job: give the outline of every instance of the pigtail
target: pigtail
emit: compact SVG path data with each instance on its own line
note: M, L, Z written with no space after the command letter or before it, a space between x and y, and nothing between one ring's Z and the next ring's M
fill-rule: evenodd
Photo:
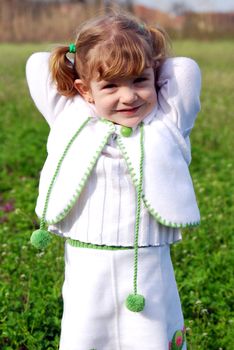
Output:
M154 65L155 73L155 80L157 84L157 82L158 78L161 67L166 58L170 57L171 47L171 43L170 39L168 35L162 28L149 27L147 28L150 34L151 38Z
M69 51L69 47L65 46L61 46L54 49L51 54L50 59L50 68L52 80L56 83L58 92L62 95L69 97L73 97L78 93L74 86L74 81L79 77L76 71L75 66L66 56Z

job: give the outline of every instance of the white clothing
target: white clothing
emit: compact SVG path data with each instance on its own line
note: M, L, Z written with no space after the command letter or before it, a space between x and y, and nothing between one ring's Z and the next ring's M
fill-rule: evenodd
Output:
M168 234L173 237L158 239L158 221L165 227L182 227L199 220L199 214L187 165L184 158L184 154L181 149L186 147L179 145L186 142L189 149L189 141L188 136L199 108L199 77L197 66L192 60L180 58L168 60L165 64L168 71L173 70L174 78L167 75L167 71L163 72L159 81L162 86L158 95L158 104L160 108L150 121L144 120L145 126L145 169L144 173L147 196L151 197L151 204L145 197L144 205L157 222L153 228L157 230L149 239L148 235L154 231L147 228L150 224L146 217L145 228L140 230L145 236L141 238L142 245L168 243L178 240L179 236L179 230L170 228ZM100 193L107 195L112 199L115 194L116 184L112 180L106 181L103 171L108 167L110 173L116 166L115 159L108 159L107 148L103 142L103 137L107 139L115 133L115 128L111 122L108 126L94 120L90 127L86 127L76 140L76 144L67 155L55 182L49 202L48 215L61 212L54 221L56 231L72 238L99 244L122 245L133 245L133 231L129 232L129 226L125 224L126 211L122 210L123 220L121 216L118 221L118 207L114 217L112 208L104 205L100 207L99 202ZM76 123L82 123L83 114L93 112L79 97L65 103L62 97L56 96L48 74L48 60L49 54L36 54L31 57L27 66L28 78L31 93L38 107L42 111L52 127L48 143L49 156L42 173L40 188L42 195L37 205L39 216L44 204L44 198L48 188L48 182L57 164L56 157L60 158L62 151L76 128ZM138 149L139 127L129 139L121 140L129 153L133 165L138 166ZM88 158L92 159L100 142L104 144L96 163L93 167L86 185L79 194L79 199L74 191L84 182L81 171L85 173L89 164ZM35 81L31 79L30 72L40 72L36 64L41 68L43 77L47 68L44 84L48 95L36 96ZM129 201L129 194L134 196L134 189L124 161L119 155L121 168L120 173L125 175L126 185L133 190L128 193L126 188L125 195L118 193L115 203L120 203L120 195L124 196L122 203ZM87 236L87 227L91 224L87 220L90 208L88 199L90 187L92 192L92 203L96 203L93 210L99 223L95 230L90 229ZM161 120L163 114L168 115L167 122L171 119L177 122L177 132L180 141L175 142L174 137ZM56 121L49 119L49 115L44 106L46 102L60 108L60 113L56 107ZM110 187L114 194L99 190L99 184ZM114 233L109 221L102 220L104 213L107 219L115 218ZM135 209L135 202L131 201L129 213L133 213ZM119 221L124 224L122 231L116 230ZM188 69L194 81L188 82ZM129 224L132 225L132 215L129 215ZM177 158L177 165L170 163ZM107 167L103 168L104 158ZM82 114L77 117L77 110ZM68 209L64 209L65 201ZM196 102L193 107L193 97ZM172 160L166 159L168 155ZM113 152L118 151L113 147ZM175 73L172 67L176 69Z
M60 350L168 350L170 342L175 331L183 329L184 325L180 302L171 262L169 244L181 239L179 227L199 220L199 214L188 169L191 158L189 136L199 109L200 77L199 69L194 61L184 58L171 58L164 63L159 79L158 105L156 110L144 120L145 141L144 184L142 202L141 219L139 237L139 246L158 246L139 248L138 277L138 293L145 297L146 303L144 310L139 313L130 312L124 304L128 294L132 293L134 249L114 251L73 247L66 243L65 256L65 279L63 289L64 308L60 346ZM55 232L67 237L96 244L133 246L136 200L135 186L138 182L139 144L139 127L135 128L131 137L125 139L118 135L118 127L110 122L102 122L96 117L93 109L78 96L72 99L60 96L51 80L48 68L49 53L39 53L32 55L27 64L27 78L31 95L39 110L48 122L51 128L48 144L48 161L42 172L38 210L40 216L51 177L64 149L71 137L87 117L91 117L90 126L86 126L75 141L65 159L55 183L48 212L50 226ZM116 140L121 142L136 176L135 184L122 150L117 148ZM98 147L100 152L90 168L89 165ZM78 197L75 191L82 181L84 183ZM85 179L82 172L86 173L88 167L91 171ZM183 350L187 349L184 343Z
M133 246L136 215L136 190L134 186L125 161L116 145L115 134L113 134L108 143L103 150L90 176L88 181L75 205L64 219L54 225L49 226L50 231L57 233L63 236L89 243L122 246ZM142 204L139 232L139 246L156 246L175 242L181 240L181 231L177 228L167 227L156 221L146 208Z
M144 310L138 314L128 310L125 305L126 296L132 292L133 260L134 249L116 251L80 248L73 247L66 243L65 252L65 279L63 287L64 308L60 346L60 350L169 350L169 344L176 330L182 330L184 325L180 302L170 257L170 248L168 244L162 247L139 248L139 294L144 295L146 302ZM186 350L185 343L182 350Z

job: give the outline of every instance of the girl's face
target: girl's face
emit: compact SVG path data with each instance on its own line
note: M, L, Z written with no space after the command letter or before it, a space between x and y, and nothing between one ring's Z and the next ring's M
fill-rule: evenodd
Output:
M140 76L125 79L125 78L116 79L108 81L102 80L91 80L89 89L86 88L84 83L79 78L75 82L75 86L80 93L88 102L92 102L95 106L98 116L106 119L118 124L130 127L138 125L153 109L157 101L157 97L155 87L154 73L153 68L146 68Z

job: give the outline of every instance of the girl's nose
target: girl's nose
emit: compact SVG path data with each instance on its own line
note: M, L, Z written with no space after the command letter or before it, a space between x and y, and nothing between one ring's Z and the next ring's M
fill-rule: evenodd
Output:
M121 89L120 100L120 102L126 104L130 104L134 102L137 98L137 95L134 89L130 87L125 87Z

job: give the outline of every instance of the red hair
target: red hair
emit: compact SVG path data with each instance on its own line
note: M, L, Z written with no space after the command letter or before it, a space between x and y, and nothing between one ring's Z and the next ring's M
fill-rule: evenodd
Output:
M88 85L92 79L103 79L108 80L117 78L137 76L141 74L146 67L153 67L157 81L158 72L165 58L168 57L168 38L165 32L161 29L146 26L137 19L129 15L125 14L109 15L99 17L84 24L79 32L75 43L76 49L74 64L67 58L68 46L62 46L55 49L52 53L50 63L52 79L56 81L59 93L68 97L72 97L78 93L73 85L75 79L80 78Z

